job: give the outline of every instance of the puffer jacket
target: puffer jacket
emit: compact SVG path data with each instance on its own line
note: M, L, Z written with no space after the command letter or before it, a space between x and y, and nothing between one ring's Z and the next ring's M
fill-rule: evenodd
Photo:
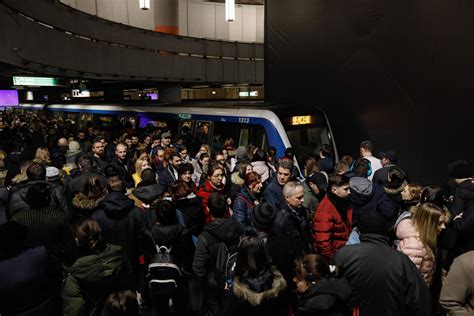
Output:
M43 183L46 181L28 181L25 185L21 185L17 190L13 189L11 195L9 206L9 215L12 216L20 211L29 209L30 207L26 201L26 194L30 186L31 186L37 183ZM49 184L51 192L51 201L49 206L52 208L58 209L65 213L69 215L69 210L62 187L59 185Z
M104 250L98 253L92 254L79 258L70 269L69 274L66 280L65 287L64 314L69 316L90 315L100 315L105 301L110 293L117 292L123 290L134 290L134 283L132 273L126 259L122 255L120 246L112 245L107 245Z
M326 196L321 202L317 208L312 221L313 245L314 251L321 254L328 260L332 260L336 251L343 247L346 243L351 232L352 212L352 208L348 208L346 211L346 221L344 221L341 215L328 196Z
M288 315L288 301L286 298L286 282L281 273L277 270L262 272L258 277L252 278L244 278L234 277L233 286L226 301L223 314L224 316L243 315L249 316L276 315Z
M397 249L408 256L413 262L422 275L427 284L431 286L435 266L435 262L433 257L429 253L419 238L419 234L416 230L410 218L408 218L403 220L398 224L396 232L397 237L400 241L398 245Z
M247 186L243 186L234 201L233 208L233 216L245 230L246 235L252 235L252 236L256 234L255 230L251 224L251 213L255 205L256 199L251 195Z

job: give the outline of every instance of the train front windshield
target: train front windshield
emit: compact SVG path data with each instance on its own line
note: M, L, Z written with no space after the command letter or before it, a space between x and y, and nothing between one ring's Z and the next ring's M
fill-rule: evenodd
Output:
M329 144L334 149L333 141L330 134L330 130L328 126L324 114L319 111L318 112L298 114L299 115L286 116L282 121L288 137L298 159L300 160L310 155L315 155L319 154L319 151L322 144Z

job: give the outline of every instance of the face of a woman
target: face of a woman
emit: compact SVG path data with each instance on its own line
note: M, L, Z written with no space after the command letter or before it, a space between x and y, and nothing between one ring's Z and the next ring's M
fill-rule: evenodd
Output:
M295 282L297 289L297 291L301 294L305 293L307 290L309 286L309 283L305 280L300 279L299 277L295 276L293 279L294 283Z
M148 155L146 153L142 153L138 159L141 160L145 161L148 160Z
M402 200L406 201L410 201L412 198L411 193L409 191L409 187L407 186L405 186L404 190L401 192Z
M226 160L228 159L228 153L226 149L225 149L223 150L222 151L222 152Z
M192 175L190 171L187 171L179 177L181 177L181 180L186 181L184 182L189 183L191 181L191 177Z
M206 147L200 147L199 153L203 154L201 153L207 153L207 151Z
M222 183L223 175L223 171L221 169L216 169L210 179L211 183L215 186L220 186Z
M261 181L259 181L255 183L250 186L250 188L253 192L258 193L260 193L262 186L262 185Z
M438 234L442 232L441 231L445 229L446 228L445 224L446 220L446 216L445 215L441 215L439 218L439 220L437 230Z
M252 171L253 171L253 169L252 165L247 165L246 170L246 174Z
M207 157L205 159L204 157L201 161L202 165L208 165L209 163L209 159L211 158Z
M148 162L147 160L144 160L142 164L142 170L144 170L148 168L152 168L151 167Z

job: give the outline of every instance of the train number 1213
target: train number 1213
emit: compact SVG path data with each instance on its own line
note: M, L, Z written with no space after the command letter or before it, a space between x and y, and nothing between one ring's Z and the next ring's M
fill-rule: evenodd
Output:
M239 117L238 120L239 123L246 123L246 124L250 122L250 118L246 117Z

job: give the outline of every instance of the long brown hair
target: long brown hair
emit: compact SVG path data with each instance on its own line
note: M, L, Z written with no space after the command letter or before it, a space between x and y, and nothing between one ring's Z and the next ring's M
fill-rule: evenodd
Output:
M413 208L413 212L412 221L419 235L420 240L423 244L430 255L433 256L437 243L439 220L441 216L446 215L445 211L434 204L430 203L424 203Z

